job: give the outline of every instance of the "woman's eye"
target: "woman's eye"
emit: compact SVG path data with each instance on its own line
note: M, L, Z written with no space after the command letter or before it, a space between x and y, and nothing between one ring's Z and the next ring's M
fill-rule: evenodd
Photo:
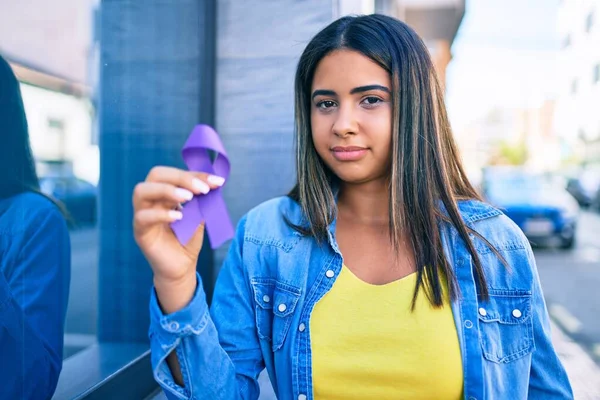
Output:
M323 101L322 101L317 104L317 108L322 109L327 109L332 107L335 106L335 102L327 100Z
M368 96L370 97L366 97L363 101L364 104L369 105L374 105L382 101L380 98L372 96Z

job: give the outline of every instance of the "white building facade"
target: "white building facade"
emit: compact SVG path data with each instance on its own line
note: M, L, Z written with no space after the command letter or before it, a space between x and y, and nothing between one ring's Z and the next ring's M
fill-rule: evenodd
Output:
M49 165L60 165L60 173L70 173L96 184L99 177L99 160L97 140L94 134L94 109L91 94L91 83L94 77L93 62L94 53L93 24L95 0L59 0L50 2L38 0L24 0L17 2L3 2L0 6L0 54L7 59L21 83L22 95L28 121L31 147L38 166L38 174L43 175L49 172Z
M562 47L559 63L558 77L560 88L560 94L557 101L555 125L558 133L574 154L586 165L600 164L600 0L565 0L560 3L558 19L558 27L562 40Z

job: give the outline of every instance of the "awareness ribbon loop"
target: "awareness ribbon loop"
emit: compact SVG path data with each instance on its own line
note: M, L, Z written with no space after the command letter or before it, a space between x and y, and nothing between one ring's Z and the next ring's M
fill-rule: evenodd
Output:
M215 249L234 236L234 230L221 191L221 187L214 189L204 195L195 195L192 200L185 204L182 211L183 219L171 223L171 227L180 243L185 245L192 237L200 224L204 221L211 247ZM230 170L230 165L226 152L218 135L213 128L207 125L197 125L192 131L182 150L182 156L189 170L216 175L228 179ZM216 153L215 160L211 161L209 150Z

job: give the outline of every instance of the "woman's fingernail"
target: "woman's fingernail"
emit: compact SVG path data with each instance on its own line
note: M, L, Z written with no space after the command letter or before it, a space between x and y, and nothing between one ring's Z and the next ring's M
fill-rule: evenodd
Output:
M225 182L225 178L219 176L213 175L209 175L207 179L207 181L211 184L218 186L222 186L224 183Z
M176 188L175 191L175 193L178 199L188 201L192 199L193 197L193 193L190 191L186 189L182 188Z
M173 220L180 220L184 217L183 216L182 212L174 210L169 210L168 214L170 219Z
M204 182L196 178L194 178L193 181L193 185L195 189L201 193L206 194L210 191L210 187Z

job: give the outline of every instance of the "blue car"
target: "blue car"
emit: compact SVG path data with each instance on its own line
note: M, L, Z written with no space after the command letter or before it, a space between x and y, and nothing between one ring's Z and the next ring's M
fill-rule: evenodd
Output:
M97 212L97 189L95 185L74 176L44 176L40 178L40 188L42 192L61 202L67 209L73 227L92 226L96 224Z
M482 185L484 197L492 204L500 209L520 227L533 245L558 244L561 248L569 249L574 247L576 239L576 230L579 211L579 206L573 197L567 192L565 188L549 176L533 174L519 169L489 169L484 172Z

